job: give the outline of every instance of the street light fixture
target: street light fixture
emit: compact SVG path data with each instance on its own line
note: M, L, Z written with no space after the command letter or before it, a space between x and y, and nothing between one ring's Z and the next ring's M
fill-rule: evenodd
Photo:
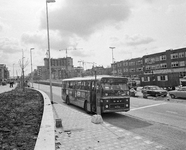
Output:
M113 76L114 74L114 58L113 53L113 49L115 49L115 47L109 47L112 51L112 58L113 70Z
M32 89L33 87L33 76L32 63L32 50L35 48L30 48L30 55L31 67L31 77Z
M52 86L52 82L51 79L52 81L51 72L51 62L50 49L50 45L49 30L49 26L48 11L48 3L53 2L55 2L55 0L46 0L46 12L47 26L47 35L48 45L48 49L49 63L49 71L50 85L50 96L51 102L53 105L53 101Z

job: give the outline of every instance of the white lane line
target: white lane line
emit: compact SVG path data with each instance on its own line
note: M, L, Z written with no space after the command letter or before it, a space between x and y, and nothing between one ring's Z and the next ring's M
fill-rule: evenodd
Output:
M171 111L165 111L168 113L175 114L179 114L177 112Z
M150 105L142 107L134 108L129 110L132 111L146 108L153 107L166 104L168 103L160 103L158 104Z

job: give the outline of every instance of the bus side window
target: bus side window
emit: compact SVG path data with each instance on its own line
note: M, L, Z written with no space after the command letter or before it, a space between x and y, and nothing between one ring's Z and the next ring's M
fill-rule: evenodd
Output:
M86 82L82 81L81 84L81 89L84 90L84 83Z
M69 82L66 82L66 88L69 88Z
M80 89L81 87L81 82L79 80L77 83L77 89Z
M77 82L75 80L74 85L74 89L77 89Z
M97 92L100 92L101 86L99 82L97 82L97 87L96 88Z
M92 90L94 90L94 87L95 83L96 82L92 81L92 88L91 86Z
M89 81L85 81L85 90L90 90L90 85Z
M73 81L69 82L69 88L71 88L72 90L73 86L73 82L71 82Z

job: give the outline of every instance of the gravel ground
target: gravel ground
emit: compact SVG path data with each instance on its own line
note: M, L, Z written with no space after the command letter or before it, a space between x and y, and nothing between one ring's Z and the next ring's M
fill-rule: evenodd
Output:
M0 94L0 149L5 150L34 150L35 145L40 127L43 111L43 99L41 94L37 91L30 89L25 89L24 93L23 90L16 88L17 89L11 91Z

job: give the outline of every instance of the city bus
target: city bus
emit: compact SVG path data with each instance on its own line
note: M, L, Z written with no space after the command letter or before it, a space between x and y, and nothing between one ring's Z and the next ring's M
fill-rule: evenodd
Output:
M79 77L64 79L62 80L61 97L66 103L67 105L71 104L84 108L84 110L88 113L97 113L99 114L109 112L126 112L130 110L130 100L128 84L127 85L128 80L127 78L121 77L112 76L104 75L99 75L97 76L91 76Z

